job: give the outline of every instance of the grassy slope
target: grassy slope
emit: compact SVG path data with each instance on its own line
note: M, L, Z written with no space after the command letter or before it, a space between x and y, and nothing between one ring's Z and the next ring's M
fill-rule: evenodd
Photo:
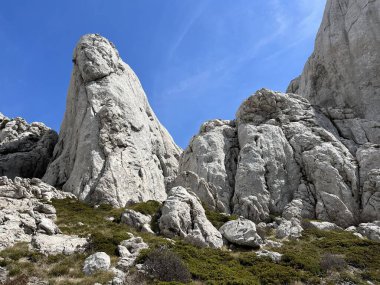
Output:
M188 267L192 275L194 284L295 284L299 282L306 284L319 284L322 279L329 284L335 284L342 280L351 281L357 284L366 284L364 280L370 280L376 284L380 284L380 243L362 240L347 232L324 232L308 228L300 241L294 241L286 242L282 249L275 249L284 254L283 259L278 265L267 259L258 258L253 251L242 249L231 251L224 249L220 250L194 247L179 240L173 245L164 238L144 233L137 233L127 226L119 223L119 219L122 209L113 209L108 206L101 206L96 209L74 200L53 200L58 214L57 224L64 233L85 236L91 235L92 245L90 252L99 251L104 251L111 255L113 263L117 261L116 248L120 241L129 238L127 231L139 235L154 248L164 244L180 256ZM101 273L95 277L85 277L81 271L84 255L45 257L29 251L26 246L21 244L0 253L0 265L7 266L13 276L19 276L23 274L39 276L50 280L52 284L92 284L96 281L111 279L109 273ZM328 271L320 264L327 252L341 256L344 259L346 266ZM143 212L157 211L159 205L150 202L132 206L134 209ZM208 212L208 216L212 219L215 224L220 223L220 219L226 219L215 213ZM142 262L148 252L144 251L140 258ZM114 221L107 220L112 216Z

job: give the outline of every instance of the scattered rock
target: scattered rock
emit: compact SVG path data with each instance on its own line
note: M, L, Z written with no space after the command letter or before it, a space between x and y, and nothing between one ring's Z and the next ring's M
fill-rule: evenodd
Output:
M223 241L222 236L218 230L211 224L206 217L205 212L199 200L194 193L188 191L182 187L174 187L169 191L167 200L165 201L161 210L162 214L159 220L160 233L170 238L176 236L180 236L190 243L200 246L207 246L215 248L219 248L223 246Z
M142 249L147 249L149 248L148 244L145 243L141 237L133 237L133 234L131 238L132 239L122 241L118 247L118 251L120 258L117 264L116 268L126 273L129 269L131 267L135 264L136 259L140 253Z
M256 231L256 227L255 223L246 219L240 218L237 220L229 221L222 226L219 230L225 239L229 241L230 243L242 246L259 247L263 242L262 238L258 235Z
M313 227L318 229L319 230L327 231L338 230L343 230L342 228L333 223L328 222L310 221L309 224Z
M296 239L302 236L303 229L299 220L295 218L294 218L290 220L282 220L282 221L276 230L276 237L280 239L287 238L292 239Z
M39 232L47 233L52 235L60 232L54 221L56 217L54 207L48 203L52 198L59 199L70 197L75 197L71 194L62 192L57 190L53 187L44 183L40 180L36 178L31 179L25 178L24 179L17 177L13 180L6 177L0 177L0 250L13 245L18 242L31 242L32 238Z
M99 271L105 271L109 270L111 263L110 257L104 252L98 252L91 255L85 259L83 268L83 272L87 275L91 275Z
M272 261L277 263L281 261L282 255L280 253L267 250L263 249L261 249L255 252L257 256L262 257L269 257Z
M32 247L36 250L46 255L54 255L61 254L70 255L76 253L83 253L88 248L89 244L88 240L85 238L81 238L77 236L73 236L60 234L54 235L36 234L33 238L31 242Z
M357 228L357 232L363 236L371 240L376 241L380 241L380 221L375 221L372 223L361 223Z
M43 180L52 185L60 185L64 191L71 192L78 196L80 200L99 204L106 203L121 207L133 202L152 200L162 201L166 199L165 182L175 176L177 171L180 148L176 146L168 132L160 123L149 105L145 94L137 77L130 67L122 61L113 44L106 39L96 34L90 34L82 37L74 50L74 66L68 96L66 110L60 133L58 142L54 150L53 161L49 166Z
M151 220L152 222L152 217L135 211L130 209L126 209L124 213L122 214L121 218L121 222L133 227L141 231L145 232L154 233L151 228L150 226Z

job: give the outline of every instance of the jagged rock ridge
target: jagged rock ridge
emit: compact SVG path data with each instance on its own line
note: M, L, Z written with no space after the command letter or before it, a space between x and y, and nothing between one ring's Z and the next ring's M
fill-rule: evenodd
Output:
M6 117L0 113L0 176L6 176L10 178L20 177L31 178L41 178L44 174L52 156L53 150L59 136L52 130L41 123L36 122L29 124L23 119L18 117L13 119Z
M127 203L150 200L165 200L166 196L165 182L176 174L180 149L175 144L166 130L159 122L149 104L145 94L137 77L128 65L123 62L114 46L107 39L95 34L82 36L74 51L73 61L74 66L67 98L67 107L59 136L59 140L54 152L53 162L49 166L43 180L50 184L60 187L65 191L72 192L82 200L94 203L110 203L117 206L123 206Z

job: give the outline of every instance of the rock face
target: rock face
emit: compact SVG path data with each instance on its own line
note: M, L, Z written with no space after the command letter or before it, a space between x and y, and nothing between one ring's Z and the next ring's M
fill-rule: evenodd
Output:
M358 166L356 160L338 138L338 133L332 123L317 109L311 106L307 100L294 94L285 94L262 89L245 101L238 110L235 122L212 121L203 125L200 132L191 142L180 158L180 177L185 173L193 172L192 176L201 177L210 191L210 195L197 194L203 202L227 213L231 212L256 222L269 221L271 215L282 215L288 220L303 218L318 219L333 222L343 227L355 224L359 218L359 189ZM200 189L195 182L185 185L186 179L181 179L184 187L194 186L196 193ZM220 202L226 207L217 207Z
M223 246L222 234L210 223L206 217L205 212L199 200L195 194L182 187L173 187L168 194L168 198L164 203L161 211L162 214L159 220L160 233L170 238L177 236L181 237L190 243L200 246L207 246L215 248L219 248Z
M109 203L116 206L124 206L128 203L152 200L164 201L166 197L165 182L176 174L180 150L175 144L170 136L160 123L150 107L145 94L137 77L128 65L123 62L113 44L99 35L91 34L82 37L74 51L73 61L74 65L72 76L67 98L67 106L58 141L54 151L53 161L49 166L43 179L49 184L59 186L65 191L73 193L82 200L94 203Z
M0 113L0 176L6 176L13 179L15 177L34 178L32 177L41 178L44 174L52 156L54 147L59 136L55 132L44 125L45 124L34 122L36 123L29 124L22 118L9 119Z
M342 109L350 108L354 110L355 117L375 121L380 121L380 114L379 110L380 102L380 21L380 2L364 0L328 0L322 22L316 39L314 52L306 64L302 74L297 82L293 81L288 90L295 93L304 95L313 104L323 107L334 107Z
M36 249L46 253L68 253L76 251L77 247L71 242L72 250L65 250L65 248L69 248L68 243L63 242L64 239L71 239L71 236L58 235L62 238L58 240L55 236L60 231L54 222L56 218L54 207L46 202L52 199L61 199L74 196L71 194L62 192L57 190L53 187L44 183L40 180L36 178L30 179L22 179L17 177L13 180L6 177L0 177L0 250L13 245L18 242L32 242ZM87 243L86 239L80 239L80 247L85 247ZM78 242L78 240L73 241Z

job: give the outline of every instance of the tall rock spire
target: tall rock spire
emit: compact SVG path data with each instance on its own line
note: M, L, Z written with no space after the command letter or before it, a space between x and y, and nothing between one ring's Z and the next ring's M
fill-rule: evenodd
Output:
M173 141L170 135L160 123L151 108L138 78L129 66L123 62L113 44L106 39L96 34L90 34L82 37L74 50L73 60L74 66L67 98L67 106L59 137L58 143L55 148L53 159L44 177L45 181L75 194L82 200L95 203L108 203L118 206L123 206L127 203L153 199L163 201L166 197L165 182L177 173L178 159L181 150Z

